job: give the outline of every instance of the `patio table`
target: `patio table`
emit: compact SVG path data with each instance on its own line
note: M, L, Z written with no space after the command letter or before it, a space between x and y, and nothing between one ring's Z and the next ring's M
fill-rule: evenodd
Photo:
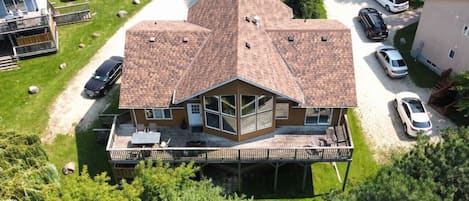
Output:
M152 132L154 131L147 132L143 132L139 131L132 134L131 141L132 144L139 145L152 145L160 143L160 139L161 133L159 132Z

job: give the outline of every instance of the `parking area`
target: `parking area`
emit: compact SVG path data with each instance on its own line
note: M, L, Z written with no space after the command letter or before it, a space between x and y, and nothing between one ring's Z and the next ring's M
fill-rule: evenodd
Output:
M401 79L392 79L387 77L383 69L375 58L374 53L376 47L384 44L391 45L395 31L418 20L420 10L396 14L389 13L377 3L373 0L324 0L329 19L334 19L338 20L350 28L352 33L353 52L358 103L357 113L361 119L362 125L369 141L373 146L377 159L389 152L387 150L397 150L405 147L409 147L415 143L415 139L413 139L404 134L403 127L395 110L392 103L396 93L403 91L411 91L417 93L421 98L423 102L427 102L432 89L421 88L417 87L408 77ZM367 39L360 24L356 18L360 9L365 7L373 7L383 13L384 20L391 32L390 37L382 42L372 42ZM425 105L430 114L429 115L433 124L433 130L432 139L437 140L441 129L449 127L454 127L454 124L431 108Z

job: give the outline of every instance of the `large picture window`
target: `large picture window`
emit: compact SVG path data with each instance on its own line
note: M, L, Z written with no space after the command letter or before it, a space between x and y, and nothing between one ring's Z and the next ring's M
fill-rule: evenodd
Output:
M236 134L237 130L236 111L236 100L235 95L225 95L221 96L204 96L205 114L206 126L210 128L223 131L232 134Z
M253 132L259 130L267 128L272 127L273 105L273 97L264 95L260 96L248 95L241 95L241 134L245 134Z
M307 108L306 110L305 121L305 125L329 125L331 120L332 114L332 109L328 108Z
M157 108L159 109L154 108L156 109L145 109L145 115L146 119L151 120L172 120L172 113L171 109L163 109Z

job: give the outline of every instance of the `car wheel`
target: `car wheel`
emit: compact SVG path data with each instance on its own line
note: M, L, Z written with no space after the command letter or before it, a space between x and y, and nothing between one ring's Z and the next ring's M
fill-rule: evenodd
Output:
M407 128L406 124L403 124L403 129L405 134L408 134L407 129Z
M393 104L394 107L397 111L397 99L394 99Z
M385 8L388 12L391 12L390 9L389 5L386 5Z
M104 89L103 94L103 96L106 96L108 93L108 89Z
M388 70L386 69L388 68L384 68L385 72L388 77L391 77Z

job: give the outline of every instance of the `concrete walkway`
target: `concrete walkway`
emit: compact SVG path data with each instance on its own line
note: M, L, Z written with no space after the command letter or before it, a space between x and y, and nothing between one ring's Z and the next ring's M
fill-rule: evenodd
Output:
M106 43L77 74L68 84L65 91L60 94L49 109L50 116L47 129L46 134L42 139L43 142L51 143L55 138L56 134L74 134L76 125L81 129L87 128L92 122L105 108L109 101L105 98L95 100L86 98L83 93L83 87L96 69L103 61L112 56L124 56L125 34L126 30L143 20L187 20L188 5L190 5L195 1L191 0L154 0L148 4L139 12L127 21L124 26L119 29Z

